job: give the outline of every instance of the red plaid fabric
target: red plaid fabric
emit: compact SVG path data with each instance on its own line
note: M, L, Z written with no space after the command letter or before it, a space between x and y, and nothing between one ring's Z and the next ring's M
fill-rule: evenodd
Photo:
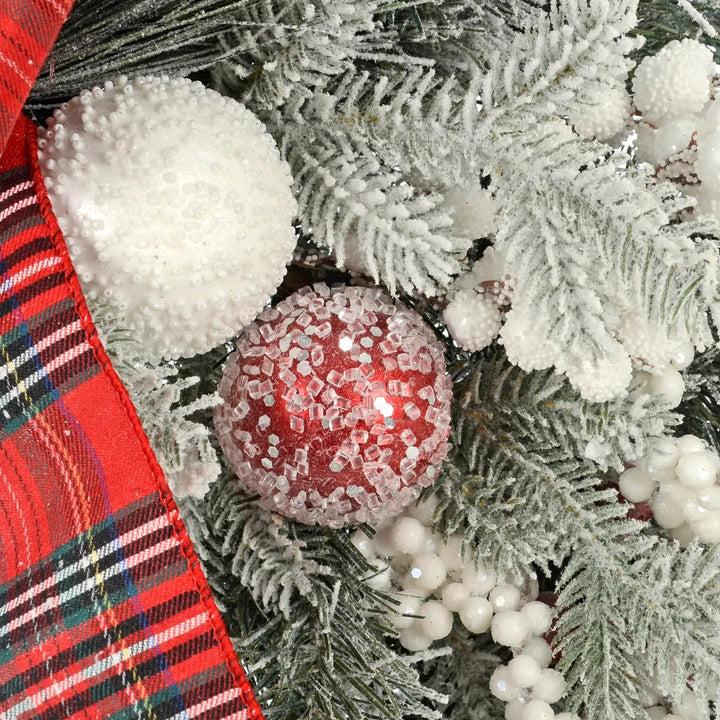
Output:
M232 647L175 505L127 395L98 340L44 188L36 159L35 126L21 117L0 160L0 486L0 718L7 720L95 719L202 720L261 718L261 713Z
M31 88L62 25L70 10L73 0L0 0L0 151L4 148Z

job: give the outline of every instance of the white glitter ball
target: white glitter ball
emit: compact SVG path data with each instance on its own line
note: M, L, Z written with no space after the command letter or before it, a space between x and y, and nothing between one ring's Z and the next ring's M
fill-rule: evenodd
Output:
M489 345L499 332L501 325L501 316L498 304L490 297L470 289L459 291L444 310L443 317L449 332L457 344L466 350L477 351Z
M84 92L58 109L39 134L39 158L50 198L91 309L99 303L107 304L139 339L149 360L192 355L207 350L235 334L258 314L282 280L296 241L291 223L296 213L288 164L282 161L275 143L259 120L242 105L187 79L143 77L130 80L124 78Z

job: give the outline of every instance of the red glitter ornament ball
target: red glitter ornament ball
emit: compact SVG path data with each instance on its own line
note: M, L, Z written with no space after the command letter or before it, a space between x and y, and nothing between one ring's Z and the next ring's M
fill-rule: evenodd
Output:
M417 313L375 288L317 285L300 290L273 308L268 308L242 332L235 351L228 359L218 391L224 402L215 409L215 428L221 444L242 483L269 509L304 522L339 527L348 523L375 522L399 512L435 480L448 449L451 414L452 383L444 368L443 347Z

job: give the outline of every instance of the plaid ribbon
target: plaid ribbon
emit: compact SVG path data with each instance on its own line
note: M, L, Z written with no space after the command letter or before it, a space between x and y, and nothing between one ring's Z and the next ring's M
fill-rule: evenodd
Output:
M4 148L32 86L60 29L70 10L73 0L0 0L0 152Z
M30 121L20 117L0 161L0 487L0 718L7 720L95 719L206 720L261 718L261 713L233 649L173 500L126 393L98 340L46 193L36 159L36 129Z

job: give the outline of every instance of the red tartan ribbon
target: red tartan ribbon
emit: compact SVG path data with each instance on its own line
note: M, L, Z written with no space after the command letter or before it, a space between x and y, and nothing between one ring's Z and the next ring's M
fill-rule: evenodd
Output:
M0 153L5 146L32 86L71 8L72 0L0 0Z
M175 504L128 397L98 339L44 187L36 157L36 128L29 120L20 117L0 161L0 487L0 717L14 720L92 719L208 720L260 718L262 714L234 651Z

